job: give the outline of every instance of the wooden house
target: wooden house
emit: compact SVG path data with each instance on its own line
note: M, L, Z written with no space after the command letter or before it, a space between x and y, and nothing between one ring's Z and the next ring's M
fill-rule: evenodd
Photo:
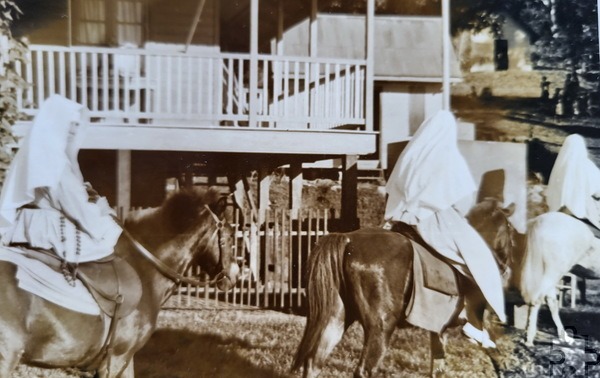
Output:
M499 34L495 35L489 27L479 31L464 31L457 36L455 40L463 71L471 72L482 72L511 70L528 71L533 69L532 55L533 51L533 46L538 36L531 28L518 20L506 14L502 16L505 20L501 27Z
M32 86L21 95L20 104L25 113L33 117L40 102L51 93L59 93L87 105L94 120L82 154L82 165L94 184L120 207L157 205L163 197L165 177L187 177L188 186L197 170L228 177L239 203L248 198L244 179L252 169L259 173L258 201L255 208L268 206L269 172L285 164L291 174L290 209L301 207L302 167L320 161L331 162L343 172L343 217L349 228L356 228L356 176L360 164L365 169L385 169L392 165L398 153L394 146L408 140L420 123L430 114L442 107L442 17L374 16L374 0L367 1L366 15L320 14L318 1L250 0L181 0L173 3L165 0L65 0L53 3L54 13L44 9L45 21L30 28L31 52L30 62L19 67L23 76ZM456 80L461 76L450 48L450 78ZM463 128L464 139L473 139L473 130L467 126Z
M42 12L45 19L16 23L21 35L27 35L31 41L29 61L16 67L31 87L19 93L19 106L29 118L16 126L16 133L24 133L45 97L55 92L88 106L92 123L80 154L80 164L86 178L114 205L126 212L131 206L156 206L164 199L166 178L176 177L184 185L193 185L197 173L207 174L209 184L225 176L238 205L253 209L238 233L250 252L248 262L254 278L262 282L248 288L268 294L271 287L278 287L282 305L285 293L302 298L302 267L312 243L329 230L327 214L301 221L302 168L319 161L334 162L342 177L341 212L338 230L357 229L357 180L359 164L365 169L386 169L391 147L406 141L426 117L442 107L445 86L442 81L442 22L440 18L375 16L375 0L366 0L366 13L361 15L320 14L318 0L304 1L268 0L64 0L60 1L26 0L30 6L25 12ZM516 166L508 177L515 198L524 206L524 151L521 147L471 143L464 147L476 176L506 165L505 156ZM289 213L268 216L270 173L285 164L289 174ZM258 172L257 201L249 194L248 172ZM266 277L272 264L279 279L270 287ZM456 63L450 67L454 80L459 77Z
M375 15L374 22L373 84L373 129L378 133L376 153L363 155L357 164L360 171L390 171L406 143L425 119L442 108L444 100L443 75L443 19L438 16L413 16ZM316 26L307 20L301 20L284 31L280 38L271 40L271 52L285 55L306 56L312 51L316 56L324 58L340 57L348 59L358 59L365 47L365 25L361 16L353 15L318 13L316 19ZM475 141L475 125L459 120L459 130L460 148L467 159L478 184L482 183L485 173L500 170L506 171L502 188L498 188L507 204L513 202L517 204L515 215L511 218L519 231L525 231L527 206L526 201L526 146L521 144ZM462 79L459 59L449 45L449 82L456 82ZM341 159L332 159L304 165L309 168L341 168ZM312 50L307 48L311 25L316 28L317 40ZM328 85L338 85L333 79Z
M31 55L28 63L19 66L20 73L32 86L20 94L19 105L28 116L33 117L42 101L51 93L59 93L89 107L92 123L81 156L84 173L119 207L156 205L163 195L165 178L175 175L191 178L195 169L205 169L216 175L227 175L239 201L246 197L244 179L249 171L258 170L260 184L268 185L268 174L278 166L289 165L293 184L290 208L300 208L302 164L333 157L344 160L344 217L349 228L356 228L356 162L358 156L376 152L376 132L373 126L373 36L374 0L368 0L368 13L362 16L364 45L362 55L346 57L268 53L270 37L281 35L288 24L301 17L316 25L318 2L201 0L65 0L45 16L44 22L22 33L29 35ZM268 190L259 189L259 204L268 202ZM306 44L313 47L318 43L315 29ZM26 130L27 120L16 130Z
M442 17L428 17L377 15L375 19L374 32L373 79L374 91L374 130L379 132L377 150L375 154L368 155L359 160L359 166L361 170L387 169L389 160L395 161L397 154L388 155L388 147L392 144L407 140L426 118L442 108ZM317 16L317 56L324 58L342 57L356 60L362 55L365 48L365 25L362 16L320 13ZM296 56L308 56L308 45L310 20L303 20L284 31L281 39L271 41L271 51ZM458 62L451 49L451 80L456 81L461 78ZM322 167L329 166L323 162L311 166ZM330 166L338 166L339 162L328 162Z

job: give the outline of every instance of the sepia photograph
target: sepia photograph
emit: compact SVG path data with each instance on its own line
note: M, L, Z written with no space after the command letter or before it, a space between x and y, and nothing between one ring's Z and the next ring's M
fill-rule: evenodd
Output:
M600 377L600 149L600 0L0 0L0 378L405 377Z

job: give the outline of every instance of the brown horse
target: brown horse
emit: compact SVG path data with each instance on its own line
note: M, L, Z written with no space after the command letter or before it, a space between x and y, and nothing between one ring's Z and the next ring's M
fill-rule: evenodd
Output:
M159 208L126 223L125 227L143 248L124 235L120 237L114 253L130 264L140 277L142 293L139 302L130 313L115 322L109 350L104 349L111 322L106 315L93 316L71 311L20 289L15 278L16 268L11 262L0 262L0 344L0 377L8 378L18 363L49 368L72 367L87 371L96 371L99 377L134 377L133 356L149 339L155 328L161 306L173 291L175 284L193 258L200 262L203 269L216 280L217 287L226 291L235 284L239 270L232 254L233 230L227 223L220 220L226 205L213 190L205 193L183 191L173 195ZM155 257L143 256L144 247Z
M370 228L343 234L329 234L321 239L309 259L307 296L308 300L308 315L306 327L291 370L297 370L303 366L303 377L313 377L318 375L325 360L342 337L346 329L356 321L360 322L364 331L363 349L354 376L359 377L369 377L375 375L388 347L389 341L395 328L409 325L406 321L406 312L413 285L413 247L409 238L403 234L382 229ZM487 199L475 206L469 215L471 222L476 219L479 223L474 226L493 249L509 256L513 229L508 222L509 210L503 209L497 200ZM431 332L431 373L443 368L444 348L442 335L445 329L439 333ZM462 307L463 300L459 300L445 324L458 325L457 317Z

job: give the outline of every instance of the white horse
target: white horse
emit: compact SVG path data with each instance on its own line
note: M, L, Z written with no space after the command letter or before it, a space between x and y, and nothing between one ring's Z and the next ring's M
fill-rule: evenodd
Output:
M529 305L529 310L526 345L532 345L537 329L537 319L540 306L545 302L548 306L557 329L559 340L568 342L572 341L566 334L559 315L557 293L557 285L564 275L571 271L584 278L600 279L600 239L596 239L586 224L569 215L559 212L549 212L535 218L528 224L527 239L527 245L520 268L519 288L525 303Z

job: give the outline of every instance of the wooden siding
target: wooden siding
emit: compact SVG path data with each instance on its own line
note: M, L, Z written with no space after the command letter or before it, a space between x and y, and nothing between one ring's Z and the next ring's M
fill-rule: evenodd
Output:
M435 17L376 16L374 27L374 75L376 80L399 80L414 81L423 80L440 82L442 74L442 32L441 18ZM318 14L317 21L318 38L317 43L317 53L319 57L359 59L365 58L365 17L361 15ZM308 20L304 20L283 32L283 54L297 56L307 56L309 43ZM451 72L453 79L461 76L458 61L453 51L451 51ZM276 41L272 39L270 51L275 52Z
M151 1L148 6L148 36L147 41L154 42L181 44L185 44L190 28L192 25L198 4L198 0L159 0L155 1ZM192 40L192 44L196 45L213 46L219 46L218 35L218 7L217 0L206 0L200 21L198 24Z

